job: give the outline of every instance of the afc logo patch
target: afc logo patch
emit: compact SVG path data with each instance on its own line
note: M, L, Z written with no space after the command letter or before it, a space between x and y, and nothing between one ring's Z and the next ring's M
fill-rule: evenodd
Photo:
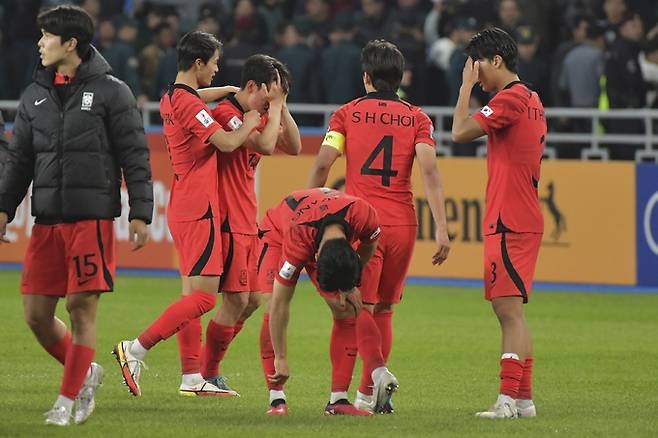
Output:
M231 129L235 131L241 127L243 123L241 119L236 116L234 116L228 121L228 125L232 128Z
M241 271L240 269L240 277L239 282L240 280L240 285L245 286L248 284L248 273L246 269L242 269Z
M480 111L484 116L488 118L489 116L493 114L494 111L488 106L484 106Z
M206 109L202 109L195 116L198 121L206 128L208 128L214 121L214 119L204 110Z
M94 93L92 92L83 92L82 98L81 109L81 110L86 111L92 110L91 109L93 103Z
M281 269L279 273L280 277L281 277L287 280L291 280L296 272L297 268L289 262L285 260L285 262Z

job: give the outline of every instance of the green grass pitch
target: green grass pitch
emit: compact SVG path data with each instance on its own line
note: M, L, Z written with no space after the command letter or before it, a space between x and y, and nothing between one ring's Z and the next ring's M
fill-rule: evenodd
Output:
M184 398L177 395L179 368L175 338L158 345L146 358L150 369L142 375L142 398L136 399L128 393L110 351L114 342L135 336L178 296L179 282L173 278L145 278L118 276L115 293L102 296L98 318L98 342L96 359L105 369L105 383L97 394L97 409L86 425L60 429L44 427L42 414L52 406L59 388L63 369L37 345L23 319L17 272L0 273L1 356L0 436L223 436L318 436L343 437L366 436L575 436L658 436L658 295L536 291L526 312L535 340L535 397L539 418L495 422L474 418L474 412L490 406L496 396L498 379L499 331L494 315L477 288L409 286L394 318L394 344L389 366L401 382L400 392L395 395L396 414L366 418L322 417L328 397L330 378L328 343L331 324L330 312L308 283L300 283L293 302L289 338L291 380L287 387L290 413L286 418L265 417L267 401L257 348L262 309L254 316L231 346L222 369L242 398ZM361 366L357 362L351 394L356 390ZM68 322L62 302L58 314Z

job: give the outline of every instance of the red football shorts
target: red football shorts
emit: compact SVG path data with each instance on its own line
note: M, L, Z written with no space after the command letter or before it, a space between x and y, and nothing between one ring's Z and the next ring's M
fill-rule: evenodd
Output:
M263 293L271 293L273 288L273 283L277 273L285 263L281 256L282 251L281 246L270 241L265 236L260 242L258 254L259 254L257 265L259 291ZM320 289L317 279L314 262L305 266L308 275L320 295L326 298L338 298L338 292L327 292ZM299 276L299 272L292 277L290 282L295 285Z
M224 271L220 285L220 290L224 292L244 292L259 291L258 273L257 268L259 252L259 240L257 235L250 235L227 232L221 232L224 261Z
M498 297L519 296L523 298L523 302L527 303L530 295L537 259L542 238L542 234L536 233L512 233L507 232L484 236L484 269L485 299L490 300Z
M182 222L169 221L168 224L179 259L179 271L182 276L221 276L223 269L220 224L216 217L209 216L196 221Z
M375 304L379 303L396 304L400 302L404 288L405 280L411 260L416 240L417 226L381 226L381 232L375 254L363 268L360 290L363 302L367 304Z
M25 257L21 283L20 293L61 297L74 293L92 291L112 291L115 272L115 244L114 225L112 220L84 220L79 222L50 225L35 224Z

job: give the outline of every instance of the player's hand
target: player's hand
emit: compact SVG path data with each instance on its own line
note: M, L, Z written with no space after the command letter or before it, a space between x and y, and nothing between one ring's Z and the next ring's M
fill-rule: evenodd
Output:
M277 69L276 71L276 80L273 82L268 90L265 84L261 85L265 93L267 99L270 103L275 102L273 103L283 102L286 96L284 92L283 88L281 84L281 79Z
M5 243L10 243L12 242L5 237L6 233L6 230L8 222L8 217L7 213L3 212L0 212L0 244Z
M251 110L246 113L245 114L243 120L243 126L246 126L250 131L254 129L259 126L260 122L260 117L261 117L258 111L254 110Z
M276 385L283 385L289 378L289 372L286 358L275 358L274 362L275 370L275 374L267 376L270 383Z
M139 219L132 219L129 224L129 240L132 244L133 242L132 251L138 250L146 244L148 237L148 228L146 224L143 220Z
M233 93L237 93L241 89L239 87L233 86L227 86L229 85L225 86L218 87L221 95L222 95L222 97L226 96L229 94Z
M363 306L361 294L359 289L355 287L351 291L347 292L339 292L339 301L341 308L345 309L349 306L353 307L355 312L355 316L358 316Z
M479 61L475 61L470 57L468 57L465 63L462 76L462 85L471 88L478 83L479 79Z
M437 245L437 250L432 257L432 265L440 265L447 259L450 249L450 241L448 235L446 231L442 231L437 229L435 238Z

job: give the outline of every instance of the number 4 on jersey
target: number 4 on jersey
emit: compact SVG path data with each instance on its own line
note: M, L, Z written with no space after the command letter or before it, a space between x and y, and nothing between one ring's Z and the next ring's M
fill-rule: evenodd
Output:
M366 160L361 169L361 175L370 175L381 176L382 180L381 182L383 186L390 186L390 181L391 177L396 177L399 171L391 169L392 161L393 136L384 136ZM370 167L383 149L383 168L374 168Z

